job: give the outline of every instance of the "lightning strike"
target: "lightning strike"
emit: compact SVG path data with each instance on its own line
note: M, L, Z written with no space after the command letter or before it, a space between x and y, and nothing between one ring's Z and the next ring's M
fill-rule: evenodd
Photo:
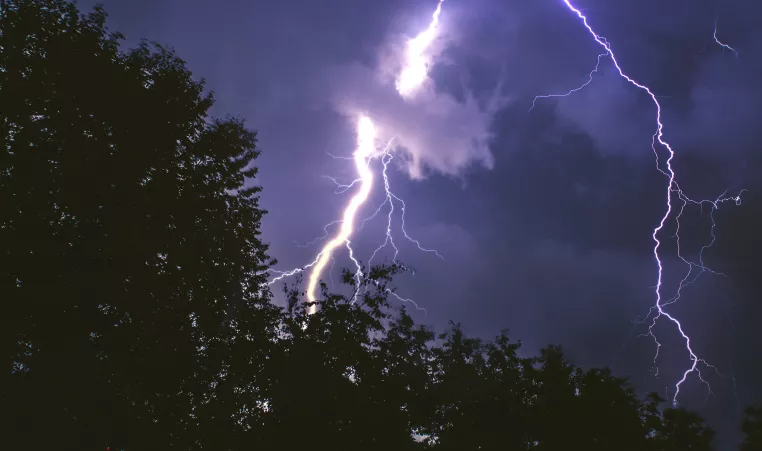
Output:
M664 307L675 302L680 298L683 288L688 285L690 274L694 268L699 268L702 272L708 270L703 262L703 252L715 242L714 230L715 226L713 213L720 203L732 201L740 205L741 195L731 197L722 197L712 201L695 201L686 196L678 185L672 163L675 153L670 144L663 137L662 108L657 97L649 87L638 82L625 73L620 66L608 40L597 34L589 23L586 16L568 0L562 0L567 8L579 18L590 35L605 51L620 76L630 84L647 94L653 102L656 109L656 129L652 137L652 149L656 157L656 168L668 178L666 190L666 208L664 214L652 233L652 238L654 242L653 255L657 265L657 280L655 288L655 303L644 320L655 312L646 335L651 337L656 345L655 364L662 346L653 331L657 321L663 317L674 325L684 341L691 364L684 372L676 384L672 403L677 406L681 387L691 374L695 373L699 380L708 387L711 395L711 389L701 373L699 364L717 370L697 355L691 345L691 338L684 330L680 321L674 316L666 311ZM710 215L712 223L711 235L712 239L710 243L702 247L699 256L699 263L690 262L680 254L678 236L678 256L689 265L689 273L681 282L675 295L666 301L662 298L664 265L660 253L662 245L659 235L664 229L667 222L673 213L675 197L684 203L676 219L679 233L679 221L686 204L702 205L708 202L713 206ZM541 96L536 97L535 102L538 98L557 97L570 95L588 85L592 80L592 76L598 69L601 59L599 54L598 62L587 83L565 94ZM657 144L669 153L663 169L660 165ZM734 50L717 39L715 22L715 41L722 46Z
M608 56L608 53L603 53L598 55L596 64L593 70L589 74L588 80L585 83L562 94L556 94L540 95L536 96L533 100L532 105L529 111L532 111L535 107L538 99L542 99L562 97L566 97L570 95L583 89L591 83L592 83L594 75L598 72L602 58Z
M317 259L308 279L307 296L309 302L316 302L316 292L319 278L332 254L335 248L348 241L353 231L356 214L361 205L365 203L371 191L373 180L373 174L369 167L370 159L375 151L375 145L376 131L373 123L367 116L361 116L358 122L357 133L358 137L357 148L354 154L355 167L362 181L359 190L350 200L344 211L341 226L337 235L324 246ZM314 313L317 307L313 304L310 308L310 313Z
M405 202L391 191L388 173L388 166L393 157L389 150L390 146L387 146L381 159L385 193L385 200L371 218L376 216L382 207L387 203L390 205L386 230L385 240L372 254L368 262L369 265L378 252L390 244L394 250L394 254L393 261L396 261L399 251L394 241L392 231L392 217L394 210L394 201L398 202L401 207L401 224L400 228L405 238L412 243L415 244L420 251L425 252L432 253L444 261L444 258L436 250L424 248L419 241L409 236L405 228L405 216L406 206Z
M339 182L336 178L331 176L326 175L323 177L332 181L337 187L335 194L340 194L345 192L353 187L357 183L362 181L362 179L356 179L349 184L343 184Z
M342 222L342 220L335 220L325 225L323 229L324 231L324 235L317 237L310 241L304 244L299 244L298 242L294 241L297 247L306 248L317 243L319 241L328 237L329 233L328 228L334 225Z
M428 314L428 310L424 308L419 306L414 300L407 298L402 297L390 289L386 288L386 292L402 302L410 304L417 310L424 312L424 316Z
M739 55L737 51L732 47L720 41L717 35L718 29L718 18L716 18L714 24L714 28L713 37L715 42L722 47L733 52L734 54L737 59Z
M376 217L388 202L389 209L384 243L374 251L369 260L369 264L386 245L391 244L395 251L393 261L396 261L399 251L392 236L392 223L395 201L401 205L401 229L405 238L416 245L419 250L433 254L444 259L436 250L424 248L419 241L409 236L405 228L406 203L391 191L387 170L389 162L392 160L391 147L395 137L390 140L385 148L379 153L375 148L376 132L373 122L366 116L361 116L358 122L357 135L358 139L357 148L352 157L341 157L327 154L336 159L354 160L358 178L348 184L343 184L331 176L323 176L334 182L337 187L336 194L344 193L359 183L361 187L351 198L344 211L341 220L334 221L324 226L325 234L300 247L305 247L328 237L328 227L337 224L341 224L339 231L331 240L327 242L314 260L303 267L285 271L269 270L278 275L267 284L271 285L280 280L311 269L308 281L307 299L311 304L309 314L316 313L316 292L320 277L329 261L335 262L333 254L337 247L344 244L355 267L355 280L358 285L352 300L354 303L359 293L359 284L363 275L362 266L354 254L350 239L353 233L360 232L367 222ZM405 62L397 80L397 91L403 97L411 96L426 80L428 76L429 57L424 54L436 37L438 22L443 0L439 0L431 22L426 30L408 42ZM355 221L358 211L367 201L371 191L374 178L370 162L379 157L383 166L382 173L386 195L384 201L370 217L364 219L359 228L355 229ZM387 288L386 292L403 302L411 304L418 310L428 313L411 299L404 298Z
M392 157L388 152L382 156L384 186L386 193L386 197L383 205L388 202L390 206L387 219L388 219L384 243L374 251L368 261L369 266L379 251L380 251L390 243L394 251L393 261L396 261L399 251L394 241L391 228L394 209L394 205L390 191L388 177L386 171L388 164Z
M268 272L278 274L278 276L272 279L268 284L270 286L279 281L303 272L308 269L314 266L317 262L321 255L320 253L316 258L316 259L304 266L287 271L283 271L272 269L268 269Z
M402 97L411 97L424 82L428 76L428 71L430 63L430 59L425 53L429 48L437 36L437 30L442 4L445 0L439 0L431 21L427 29L422 32L412 39L408 41L406 51L404 64L396 83L397 90Z

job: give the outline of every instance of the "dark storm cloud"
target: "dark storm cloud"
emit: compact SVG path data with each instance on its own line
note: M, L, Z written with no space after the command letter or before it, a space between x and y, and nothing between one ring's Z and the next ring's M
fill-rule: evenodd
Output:
M627 81L622 78L611 64L609 58L603 58L598 73L594 74L591 84L574 95L557 99L558 119L583 131L593 139L596 148L602 152L615 152L633 156L643 155L648 158L652 158L653 154L648 152L655 127L655 107L641 91L633 88Z
M731 158L755 151L762 136L758 120L762 102L762 85L760 79L762 68L758 59L751 56L762 54L762 35L758 35L756 41L743 48L745 54L736 59L732 53L726 52L713 56L702 64L691 93L692 111L679 122L681 140L705 152L711 153L715 152Z

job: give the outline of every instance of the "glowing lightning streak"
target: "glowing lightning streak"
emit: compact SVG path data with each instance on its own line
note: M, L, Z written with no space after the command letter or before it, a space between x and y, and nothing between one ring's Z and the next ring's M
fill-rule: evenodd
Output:
M734 54L737 59L739 55L737 51L732 47L720 41L718 37L717 36L717 28L718 18L715 19L713 37L716 43L722 47L727 49L733 52Z
M356 233L362 230L367 222L375 218L388 202L390 208L387 217L387 223L384 243L375 250L368 261L369 266L377 254L390 243L395 251L393 259L395 264L399 251L393 239L392 224L395 201L401 204L401 230L406 239L416 245L419 250L435 254L439 258L444 259L436 250L424 248L417 239L410 237L405 228L405 216L406 205L404 201L392 192L388 175L388 166L392 159L391 149L395 138L391 138L381 153L382 173L385 192L385 200L379 206L372 215L364 219L360 226L355 232ZM348 239L346 245L349 255L356 268L355 279L359 285L362 274L362 266L354 256L354 251ZM411 299L402 297L388 288L385 291L402 302L411 304L415 309L428 314L427 310L421 307ZM325 234L299 247L305 247L327 237L329 233L327 229L332 225L343 222L338 220L324 225ZM335 193L341 193L349 189L350 185L343 185L330 176L329 178L340 188L345 189ZM281 272L281 278L293 275L293 271L289 272ZM331 155L335 159L348 159L348 157L339 157ZM353 303L359 294L359 289L353 298ZM351 184L353 185L363 179L357 179ZM376 159L375 154L368 159ZM333 265L335 263L332 256ZM312 262L310 266L316 263Z
M675 233L673 237L676 241L678 258L685 263L689 267L688 271L679 284L675 295L667 301L660 304L664 307L675 303L681 298L683 289L695 283L704 272L708 272L714 275L727 277L725 274L714 271L705 265L703 259L703 255L704 251L712 246L717 239L714 233L716 225L714 217L714 211L718 208L718 204L733 199L736 203L740 203L740 195L735 198L723 198L724 194L714 201L707 201L695 202L687 198L681 197L683 203L675 219L676 227ZM681 218L684 213L686 206L690 203L694 203L703 208L703 203L710 203L712 206L709 216L711 221L711 227L710 231L711 241L700 248L698 263L688 260L683 254L681 249L680 236ZM691 276L696 268L700 269L692 279ZM646 318L656 309L652 306Z
M342 220L337 220L329 223L325 225L323 229L324 231L324 235L317 237L310 241L304 244L299 244L298 242L294 241L297 247L306 248L310 246L315 244L316 242L321 240L327 238L329 234L328 228L331 226L342 222Z
M675 386L675 392L672 403L676 405L681 386L687 379L690 374L695 372L701 381L706 384L698 367L699 363L709 366L704 360L699 358L692 349L690 337L684 332L683 327L679 320L665 311L662 304L663 265L659 252L662 243L658 238L673 210L673 192L677 193L678 197L685 202L700 204L704 202L694 201L685 196L676 181L672 163L675 153L667 141L663 137L663 124L661 120L662 109L657 97L647 86L639 83L630 77L622 70L610 45L606 39L598 35L589 24L587 17L568 0L563 0L564 4L580 19L591 36L600 46L604 48L621 77L634 86L648 94L656 108L656 130L652 138L652 148L657 160L657 169L668 177L666 204L666 210L657 227L653 230L652 237L655 243L653 252L658 268L658 274L657 283L655 288L656 300L654 308L657 312L649 329L649 334L657 344L656 359L661 345L654 335L653 330L657 320L663 316L675 325L685 342L692 363ZM666 170L659 168L658 153L656 147L657 142L667 150L669 156L666 161ZM712 203L714 209L719 202L730 200L740 201L740 196L731 198L719 199ZM704 268L703 261L700 267Z
M382 157L382 162L383 168L382 173L386 198L374 215L372 217L376 216L381 208L388 202L390 205L386 230L386 236L385 240L372 254L368 262L368 266L378 253L389 244L394 248L394 254L393 261L396 261L399 251L394 241L392 231L392 216L394 209L394 201L397 201L401 206L401 230L406 239L416 245L419 250L425 252L432 253L441 259L445 259L436 250L424 248L419 241L409 236L405 228L405 214L406 206L405 202L391 191L387 170L389 164L393 158L389 151L388 146Z
M566 97L572 94L581 90L590 84L593 80L593 76L598 72L602 58L609 55L607 53L603 53L598 55L596 64L593 70L589 74L588 80L583 84L576 88L574 88L563 94L556 94L540 95L536 96L533 100L532 105L529 111L532 111L535 107L538 99L554 98L559 97Z
M356 266L355 280L359 283L362 276L362 268L355 256L349 239L354 231L354 222L358 209L368 200L373 180L373 174L370 168L370 162L375 156L375 128L369 117L361 116L358 125L358 147L352 157L331 157L354 160L359 178L348 185L341 184L335 178L326 176L337 185L337 193L342 193L360 183L360 189L351 199L344 211L343 218L328 224L324 227L325 235L317 238L307 244L312 244L328 236L327 227L341 222L341 227L337 235L326 244L314 260L303 267L287 271L269 270L277 275L268 285L311 268L307 290L308 302L313 303L309 311L310 315L316 311L316 292L319 279L329 259L333 261L333 251L343 243L349 251L349 257ZM438 21L443 0L439 0L431 21L427 29L408 42L405 62L396 84L399 94L404 97L410 96L421 86L428 76L428 59L424 54L436 37ZM394 210L394 200L398 201L402 206L401 227L405 238L415 244L421 251L433 253L442 258L437 251L423 248L419 242L408 235L405 229L405 221L404 216L406 207L404 201L391 192L387 172L388 164L392 157L389 153L393 137L382 153L383 175L386 198L371 217L365 219L357 231L361 230L366 222L374 218L388 201L390 205L385 243L374 252L369 261L387 244L391 243L395 251L395 261L399 251L394 243L391 232L392 215ZM389 289L385 290L402 302L412 303L416 309L427 311L418 306L414 301L401 297ZM357 296L356 292L353 303Z
M342 184L335 178L331 176L325 175L324 177L332 181L337 187L336 194L340 194L345 192L353 187L357 183L362 181L362 179L356 179L349 184Z
M689 266L689 272L683 280L678 288L676 298L680 296L682 288L695 282L700 275L704 272L708 272L714 275L728 277L723 273L717 272L709 268L704 264L703 257L704 252L714 244L716 240L715 230L716 228L716 222L714 216L714 212L718 209L720 204L731 201L735 203L737 206L741 204L741 195L747 190L743 189L737 196L726 197L727 191L713 201L707 200L695 201L682 196L683 204L676 218L677 229L674 237L676 240L678 257ZM711 205L709 216L711 222L710 233L711 239L709 243L701 247L699 253L699 262L697 263L688 260L683 256L681 251L679 234L680 228L680 220L685 208L689 203L699 205L703 210L703 206L706 202ZM700 271L695 278L686 284L686 282L693 268L699 268ZM662 305L668 305L674 302L674 301Z
M714 216L714 212L719 208L719 204L730 201L734 202L739 206L741 202L741 195L747 190L741 190L738 196L730 197L724 197L726 192L713 201L706 200L700 201L694 201L683 196L681 198L683 203L676 218L676 231L673 236L676 240L678 257L690 268L679 284L675 295L667 301L661 303L662 308L675 303L680 300L683 290L697 281L704 272L708 272L714 275L727 277L725 274L714 271L706 266L703 260L704 251L712 246L716 240L715 230L716 224ZM685 207L690 203L697 204L702 207L705 202L711 204L711 209L709 215L711 222L710 235L711 239L709 243L702 246L699 252L699 259L698 263L689 260L684 257L681 251L679 232L680 232L680 219L684 213ZM654 359L654 364L656 368L656 374L658 377L658 365L656 365L656 357L658 357L661 345L653 334L653 329L658 318L658 312L649 329L649 333L639 335L639 337L649 336L653 338L657 346L656 356ZM697 361L712 369L719 375L724 378L717 368L701 358ZM647 316L641 321L635 321L640 324L644 323L657 308L655 306L650 308ZM708 396L712 393L711 388L707 382L702 378L701 374L697 371L699 378L708 388ZM700 269L692 279L691 276L695 268Z
M428 28L407 43L406 56L405 63L397 81L396 87L400 95L404 97L409 97L422 85L427 78L429 61L425 54L426 50L430 47L437 35L437 28L443 0L439 0L431 21Z
M361 179L360 189L350 200L343 214L343 220L338 234L325 245L315 261L308 280L307 297L309 302L314 303L316 299L316 292L319 278L332 254L334 249L344 243L350 244L348 240L353 231L356 214L361 205L365 203L370 193L373 180L373 174L369 168L369 161L375 150L375 140L376 134L375 127L368 117L362 116L359 120L357 129L358 137L358 146L354 154L355 167ZM310 308L310 313L314 313L317 306L313 304Z

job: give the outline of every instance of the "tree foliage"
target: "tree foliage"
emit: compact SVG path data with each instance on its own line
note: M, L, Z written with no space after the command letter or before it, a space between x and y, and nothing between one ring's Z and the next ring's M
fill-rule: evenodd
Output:
M267 266L266 246L259 239L258 187L250 187L255 178L256 136L238 120L210 120L206 114L213 100L171 51L144 43L126 54L118 50L118 36L107 35L102 8L82 17L72 4L61 1L4 1L0 10L0 239L2 247L0 283L2 351L3 422L28 449L78 442L82 448L116 442L140 449L189 448L196 429L219 424L220 436L203 434L204 440L226 440L229 417L235 414L245 386L252 383L274 329L268 327L271 308L260 292ZM39 434L41 424L51 433Z
M391 309L387 299L398 266L377 266L358 281L345 273L353 292L350 296L329 293L325 286L317 314L309 315L298 285L286 289L287 306L275 306L265 283L270 260L258 229L264 212L258 205L256 136L238 119L213 120L206 115L213 101L171 50L145 43L126 53L119 49L119 36L107 34L103 9L82 16L72 4L60 0L7 0L0 2L0 293L0 328L3 444L9 449L241 450L245 449L422 450L711 450L712 432L695 413L662 407L658 395L640 399L628 383L605 369L582 369L567 361L560 347L548 347L533 357L519 355L520 345L503 333L490 342L467 336L457 323L440 335L415 323L405 309ZM759 410L752 410L745 426L748 436L744 451L759 450Z
M740 451L762 451L762 405L748 407L745 413L745 417L742 426L742 430L745 435L745 439L741 445Z

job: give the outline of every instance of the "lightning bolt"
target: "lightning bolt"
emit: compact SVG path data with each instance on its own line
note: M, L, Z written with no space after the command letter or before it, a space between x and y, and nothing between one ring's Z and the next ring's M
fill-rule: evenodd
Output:
M405 202L391 191L387 170L389 164L394 157L389 151L388 145L381 159L383 167L382 174L384 182L385 196L385 200L371 218L377 215L381 208L387 203L390 205L386 230L385 240L372 254L368 262L369 265L378 252L390 244L394 250L394 255L393 260L396 261L399 251L394 241L392 231L392 216L394 209L394 201L398 202L401 207L401 231L406 239L417 246L420 251L432 253L441 259L444 259L436 250L424 248L419 241L409 236L405 228L405 216L406 206Z
M316 299L316 292L319 278L335 248L345 243L349 246L349 238L353 232L355 219L357 211L368 199L373 184L373 174L369 167L370 159L376 150L375 146L376 130L372 121L366 116L361 116L358 122L357 132L358 142L354 157L355 167L361 180L359 190L351 198L344 212L339 233L324 246L317 259L308 279L307 296L309 302L314 303ZM310 308L310 313L314 313L317 305L313 304Z
M694 282L690 277L693 269L699 269L699 275L706 271L717 274L707 268L703 261L703 252L715 242L715 228L714 213L721 203L732 201L740 205L742 191L738 196L726 197L721 196L713 201L705 200L696 201L686 196L678 185L672 163L675 153L672 147L663 137L662 108L657 97L649 87L636 81L623 71L608 40L595 32L585 15L568 0L562 0L565 5L581 22L595 42L606 52L598 56L597 64L591 73L587 82L582 85L563 94L554 94L534 97L532 109L538 99L568 96L584 88L592 82L593 75L597 72L603 56L608 56L621 78L648 95L653 102L656 109L656 129L652 137L652 149L656 158L656 167L667 179L665 213L651 234L654 243L653 255L657 265L657 279L655 287L655 303L643 321L654 314L646 335L652 337L656 345L654 360L655 365L662 345L657 338L653 330L659 319L664 318L673 324L683 339L691 363L676 383L674 389L673 404L677 406L681 386L691 374L695 373L701 382L707 385L710 395L711 389L701 373L699 364L717 370L695 353L692 347L690 336L685 332L682 323L663 308L678 301L684 287ZM687 260L680 251L679 235L680 219L686 206L690 204L702 206L707 203L711 204L710 217L711 221L711 242L701 248L698 263ZM678 286L677 293L665 302L663 294L663 281L664 267L660 251L662 244L659 236L672 214L678 201L683 203L676 218L677 228L676 236L678 247L678 257L690 267L688 273ZM664 170L660 164L657 144L668 152ZM734 50L717 39L715 22L715 41L722 46Z
M427 29L422 32L414 38L408 41L407 45L404 65L396 83L397 90L402 97L408 97L412 96L428 77L428 69L430 60L426 53L437 36L437 28L439 21L439 17L444 0L439 0L431 21Z
M322 236L317 237L310 241L303 244L299 244L298 242L294 241L297 247L306 248L317 243L319 241L328 237L329 233L328 228L334 225L342 222L342 220L336 220L327 224L323 227L324 233ZM345 191L337 191L336 194L344 192Z
M271 285L278 281L310 269L307 290L307 299L311 304L309 311L310 315L316 311L317 290L321 275L329 261L335 262L333 255L335 250L343 244L347 247L349 257L355 266L355 279L358 285L352 303L356 300L359 290L359 284L363 275L362 265L355 256L350 237L364 227L366 223L376 217L387 203L389 204L385 240L372 254L368 261L369 265L379 252L390 244L394 250L393 261L396 262L399 250L393 239L392 226L395 202L399 204L401 209L401 231L406 239L416 245L419 250L441 256L436 250L424 248L419 241L411 237L405 229L405 217L406 205L404 201L392 192L387 171L393 157L391 153L393 137L380 153L376 148L376 128L369 116L361 115L358 121L357 132L357 147L351 158L329 155L338 159L350 159L354 161L357 178L348 184L342 184L333 177L325 176L337 186L336 194L344 193L359 184L359 189L350 199L342 214L342 219L326 224L323 229L325 234L302 246L297 243L302 248L328 237L328 228L336 224L341 224L337 234L326 243L313 261L302 267L287 271L269 270L276 275L267 285ZM408 41L403 65L395 84L398 94L404 98L411 98L428 77L430 58L426 53L437 36L437 28L443 0L439 0L429 26L415 37ZM385 195L384 201L371 216L363 220L359 228L355 229L355 222L358 212L368 199L373 185L374 175L370 163L375 159L381 159ZM386 288L386 292L403 302L412 304L416 309L427 312L411 299L401 297L390 289Z
M593 70L589 74L588 80L583 84L578 87L571 89L565 93L559 94L537 95L533 100L532 105L529 111L531 111L536 107L536 103L539 99L543 99L561 97L566 97L587 87L593 80L594 75L598 72L602 58L608 56L608 53L603 53L598 55L596 64Z
M732 47L720 41L717 35L718 29L717 25L718 23L718 18L719 17L715 18L714 27L713 37L715 42L722 47L733 52L734 54L737 59L739 55L737 51Z

